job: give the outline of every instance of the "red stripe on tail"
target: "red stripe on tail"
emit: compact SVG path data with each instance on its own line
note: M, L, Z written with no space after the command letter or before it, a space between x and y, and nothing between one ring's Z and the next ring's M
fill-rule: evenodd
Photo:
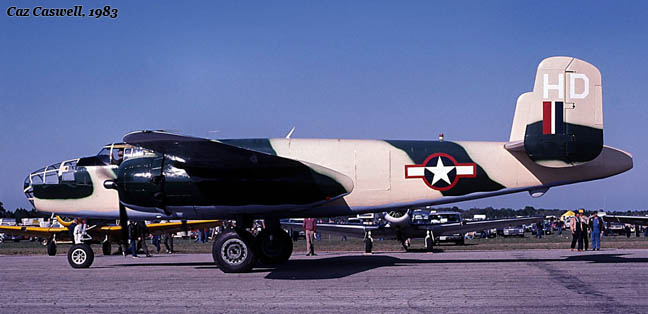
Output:
M544 135L549 134L551 134L551 112L552 102L548 101L544 101L543 104L543 121L542 125L543 133Z

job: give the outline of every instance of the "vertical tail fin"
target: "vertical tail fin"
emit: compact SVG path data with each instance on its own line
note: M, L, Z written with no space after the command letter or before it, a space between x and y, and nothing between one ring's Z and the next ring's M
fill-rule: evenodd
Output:
M567 167L591 161L600 154L603 144L603 129L601 75L596 67L584 61L571 57L552 57L543 60L538 67L533 91L522 94L518 99L510 139L511 143L524 143L524 149L532 160L539 164L549 167Z

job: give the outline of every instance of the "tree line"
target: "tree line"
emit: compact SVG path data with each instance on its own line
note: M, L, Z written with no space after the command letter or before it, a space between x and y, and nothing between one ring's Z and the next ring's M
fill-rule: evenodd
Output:
M0 218L15 218L17 223L20 223L22 218L45 218L49 217L49 215L38 211L34 209L28 210L24 208L18 208L14 211L9 211L5 209L2 202L0 202Z

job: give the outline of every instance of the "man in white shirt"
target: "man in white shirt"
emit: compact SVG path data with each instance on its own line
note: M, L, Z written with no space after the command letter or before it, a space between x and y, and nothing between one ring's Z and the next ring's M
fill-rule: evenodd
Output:
M74 233L73 231L74 239L74 243L77 244L81 244L83 239L83 237L86 231L86 225L85 220L80 219L82 218L77 218L76 221L77 224L74 228Z

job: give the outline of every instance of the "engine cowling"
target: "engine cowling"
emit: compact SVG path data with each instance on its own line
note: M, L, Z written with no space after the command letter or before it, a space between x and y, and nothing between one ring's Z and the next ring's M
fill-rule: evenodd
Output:
M411 218L411 211L407 209L403 209L399 210L394 210L387 212L384 213L384 219L388 221L389 223L397 225L407 224Z

